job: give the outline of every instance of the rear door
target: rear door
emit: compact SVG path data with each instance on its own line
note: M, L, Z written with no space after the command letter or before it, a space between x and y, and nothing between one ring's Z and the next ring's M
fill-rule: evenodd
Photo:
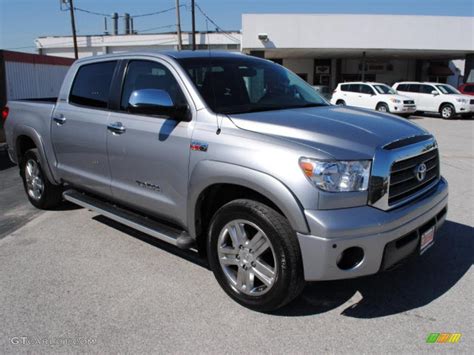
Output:
M53 115L52 130L52 140L57 161L57 168L61 178L69 183L99 194L110 195L110 174L106 146L109 113L108 106L110 87L117 63L117 61L106 61L81 65L76 74L67 100L59 101Z
M191 138L195 121L178 121L170 117L130 113L128 111L129 98L133 91L143 89L159 89L167 92L175 104L188 105L192 102L175 70L164 61L156 60L130 60L125 70L121 97L116 111L111 114L110 124L123 127L123 133L108 131L108 152L112 179L111 183L114 199L153 215L181 224L185 223L186 204L188 184L188 172Z
M360 99L359 95L360 85L358 84L348 84L348 89L345 93L346 95L344 99L346 101L346 105L351 106L359 106L360 104Z

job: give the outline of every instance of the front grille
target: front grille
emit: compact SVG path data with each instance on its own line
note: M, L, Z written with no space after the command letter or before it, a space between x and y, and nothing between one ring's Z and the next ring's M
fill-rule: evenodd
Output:
M435 149L414 157L395 162L391 168L388 204L393 205L402 201L410 197L414 194L422 190L439 178L439 159L438 150ZM426 176L420 182L417 178L415 169L422 163L426 164Z
M406 105L413 105L415 104L414 100L405 100L402 102Z

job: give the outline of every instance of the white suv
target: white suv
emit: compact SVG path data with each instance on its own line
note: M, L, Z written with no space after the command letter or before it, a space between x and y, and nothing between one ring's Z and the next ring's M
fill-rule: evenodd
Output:
M415 100L418 111L425 112L440 113L442 117L446 119L453 118L455 115L460 114L464 116L470 116L474 111L474 99L466 95L461 94L457 89L449 85L440 83L420 82L402 82L393 84L393 88L399 92Z
M349 82L338 84L331 98L331 103L338 105L346 105L374 109L378 111L387 112L408 116L416 111L416 106L414 101L408 97L398 95L397 92L387 85L382 83L366 82Z

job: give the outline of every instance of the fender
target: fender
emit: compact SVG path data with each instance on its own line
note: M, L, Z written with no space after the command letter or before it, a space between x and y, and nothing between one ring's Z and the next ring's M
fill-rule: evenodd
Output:
M245 186L258 192L273 202L284 214L288 219L290 224L295 231L306 234L310 232L307 223L302 207L297 199L283 183L268 174L252 169L237 165L217 161L203 160L196 165L191 174L189 182L187 210L189 232L192 237L196 239L195 222L195 216L197 201L201 193L208 187L215 184L225 183Z
M50 167L41 137L35 129L29 126L22 125L15 127L13 137L14 135L15 152L14 156L18 161L18 155L19 149L17 141L19 136L26 136L32 140L37 148L39 152L39 156L41 165L48 179L52 184L57 185L60 183L55 179ZM16 163L20 163L19 161Z

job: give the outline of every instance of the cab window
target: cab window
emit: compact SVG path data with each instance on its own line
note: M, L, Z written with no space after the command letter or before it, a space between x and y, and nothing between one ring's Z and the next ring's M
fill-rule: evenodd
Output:
M115 61L109 61L83 65L79 69L74 80L69 97L69 103L96 108L107 108L109 99L109 93L115 67L117 62Z
M121 99L121 109L127 111L130 97L133 91L144 89L157 89L165 91L169 94L172 100L175 105L186 105L186 99L175 78L167 67L157 62L136 60L129 62L123 87Z

